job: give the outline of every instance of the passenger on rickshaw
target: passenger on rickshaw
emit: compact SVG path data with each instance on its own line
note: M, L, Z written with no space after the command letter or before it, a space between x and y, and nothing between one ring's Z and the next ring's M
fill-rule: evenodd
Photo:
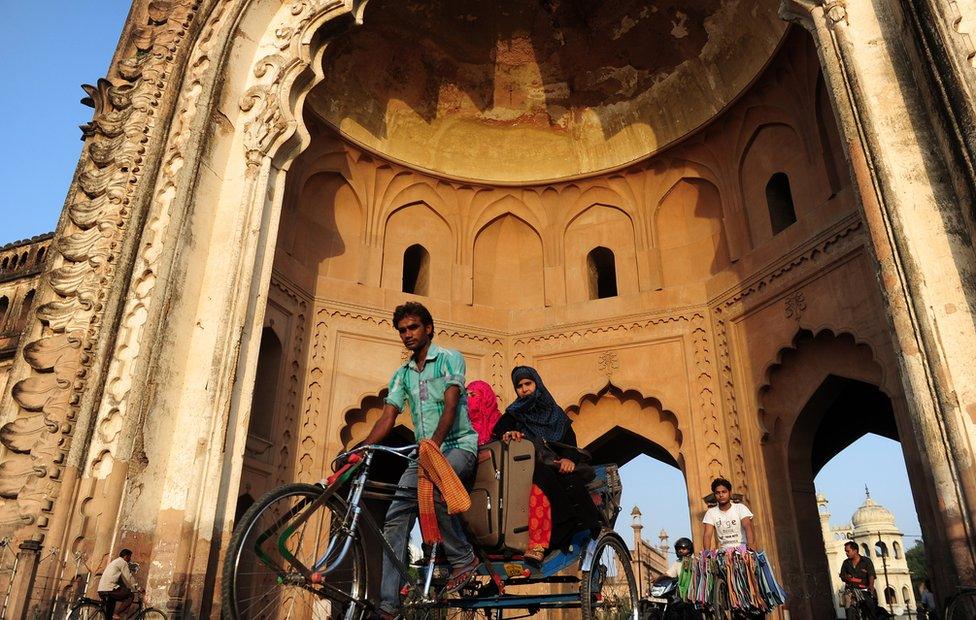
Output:
M467 385L467 395L468 415L471 423L478 435L478 445L481 446L492 441L492 432L501 415L497 401L498 397L487 382L480 380L475 380Z
M574 533L584 530L599 530L601 518L586 488L587 478L592 479L593 473L590 467L581 463L582 453L576 450L577 442L571 421L546 388L536 370L526 366L518 366L511 372L517 398L506 410L493 429L492 437L506 442L526 439L535 443L536 457L530 501L529 545L524 554L525 560L541 562L549 548L560 548L568 544Z

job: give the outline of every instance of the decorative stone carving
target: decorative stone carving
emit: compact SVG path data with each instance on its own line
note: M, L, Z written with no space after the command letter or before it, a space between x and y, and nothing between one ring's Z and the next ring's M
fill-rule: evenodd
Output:
M607 376L608 379L611 378L615 371L620 369L619 356L613 351L605 351L598 357L597 364L597 371Z
M700 418L704 427L703 436L705 441L706 469L712 479L723 474L723 454L719 414L714 398L713 387L712 355L705 318L700 314L694 314L691 319L691 336L694 346L694 357L697 374L696 381L699 397Z
M784 301L785 313L786 317L799 322L806 307L806 301L802 291L795 291L786 297Z
M164 130L153 122L164 87L173 70L173 52L187 33L188 25L199 7L196 3L152 1L148 4L150 18L144 28L134 30L127 44L130 55L117 64L116 77L83 86L88 96L84 101L95 108L92 120L81 127L86 146L80 170L68 201L66 223L52 246L57 252L47 286L38 289L40 303L30 333L33 339L23 349L27 370L11 391L18 409L15 418L4 424L2 440L7 451L0 466L0 486L4 491L0 511L0 530L7 533L24 525L36 524L36 528L19 536L41 540L54 499L58 494L66 455L71 445L72 430L82 395L88 389L94 350L101 336L103 313L130 216L136 183L144 171L145 144L151 132Z

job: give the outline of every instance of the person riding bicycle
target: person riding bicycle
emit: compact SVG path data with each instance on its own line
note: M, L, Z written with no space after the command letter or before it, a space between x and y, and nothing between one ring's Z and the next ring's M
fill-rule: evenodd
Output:
M852 617L851 608L857 608L859 598L852 595L851 590L865 591L873 599L875 595L875 588L876 572L872 562L869 558L860 555L858 545L853 541L848 541L843 545L847 557L842 564L839 576L846 586L845 606L848 610L848 617Z
M101 577L97 588L98 594L104 604L106 619L111 620L115 611L124 613L131 604L134 598L134 592L138 591L138 587L130 570L129 564L132 557L132 551L128 549L122 549L117 557L107 565Z
M459 352L432 344L434 323L430 312L420 303L408 302L397 307L393 314L393 323L405 347L413 353L392 375L382 415L375 423L364 444L374 444L383 440L394 427L396 418L408 403L417 441L430 440L438 447L461 481L467 484L473 476L477 460L477 435L467 415L465 392L465 360ZM460 590L474 576L479 564L458 517L449 515L437 492L435 510L443 540L442 547L452 568L445 592ZM395 497L388 509L383 534L392 548L403 561L407 561L409 535L418 516L415 490L412 497ZM400 594L404 581L391 559L384 554L379 611L381 617L393 617L401 607ZM400 477L398 487L416 489L418 482L418 467L413 462Z

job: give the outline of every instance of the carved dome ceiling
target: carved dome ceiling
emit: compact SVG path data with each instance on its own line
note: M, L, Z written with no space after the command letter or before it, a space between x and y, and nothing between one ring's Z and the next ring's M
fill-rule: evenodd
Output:
M306 106L355 144L412 167L453 178L499 183L527 183L575 177L616 168L652 154L701 127L741 94L769 61L786 31L786 24L778 18L776 0L605 1L601 0L370 0L361 26L330 45L323 60L326 79L309 94Z

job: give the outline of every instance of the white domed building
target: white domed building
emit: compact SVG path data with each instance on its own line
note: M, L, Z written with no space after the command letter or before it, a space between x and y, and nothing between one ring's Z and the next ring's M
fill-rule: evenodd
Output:
M827 499L822 494L817 496L826 554L830 568L833 596L838 617L844 617L843 598L844 585L839 576L841 565L846 558L844 547L845 541L852 540L859 545L861 555L869 558L874 565L877 575L875 587L879 602L894 615L900 616L916 608L915 595L912 585L905 553L903 535L896 525L894 516L889 510L872 499L866 488L866 499L851 517L850 523L839 526L831 526Z

